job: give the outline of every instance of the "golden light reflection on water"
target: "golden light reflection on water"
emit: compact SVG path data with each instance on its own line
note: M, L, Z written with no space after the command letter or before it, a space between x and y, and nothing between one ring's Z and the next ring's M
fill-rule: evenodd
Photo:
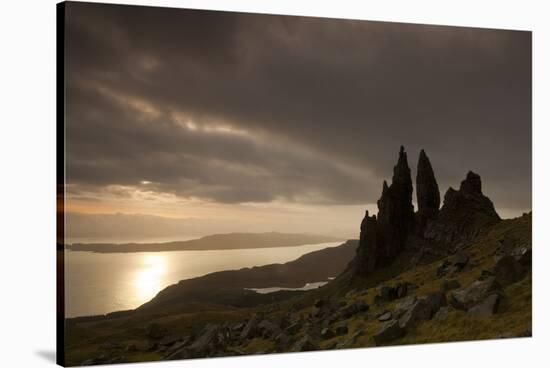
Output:
M156 295L160 288L162 277L166 270L165 258L161 255L153 255L147 254L143 256L142 267L137 271L134 283L136 296L143 302L148 301Z

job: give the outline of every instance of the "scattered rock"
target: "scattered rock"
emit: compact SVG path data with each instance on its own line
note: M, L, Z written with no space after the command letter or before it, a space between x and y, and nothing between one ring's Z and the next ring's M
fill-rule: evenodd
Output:
M293 335L297 333L301 330L302 326L301 323L297 323L299 322L295 323L294 323L287 327L285 330L288 334Z
M335 336L335 332L330 328L326 327L322 329L321 334L321 338L324 339L330 339L334 337Z
M347 306L340 310L340 313L343 319L347 319L356 314L370 310L369 309L369 305L365 302L363 300L359 300Z
M183 347L166 356L166 359L170 360L194 358L209 356L210 353L220 351L223 347L223 337L219 334L220 328L218 325L208 324L203 330L200 335L191 345Z
M417 300L399 319L399 325L401 329L407 330L413 327L420 321L429 320L432 315L432 306L430 302L427 298L423 298Z
M483 281L476 280L465 288L451 292L450 303L454 308L466 311L482 301L488 296L500 290L500 285L493 276Z
M464 268L468 263L469 259L468 255L464 252L463 251L459 251L454 257L452 264L455 266L460 270Z
M439 320L446 318L450 311L450 307L446 306L439 309L439 310L433 317L434 319Z
M389 311L388 311L378 316L378 321L383 322L390 321L388 320L392 319L392 313Z
M257 325L258 326L260 318L259 318L258 314L254 314L249 320L246 325L242 330L240 336L241 339L248 339L254 337L255 333L256 335L258 331Z
M405 332L400 326L398 321L394 320L383 323L380 328L373 336L374 341L376 345L379 345L387 343L397 339L403 336Z
M444 292L434 292L427 295L426 300L430 306L431 309L431 313L430 318L442 307L446 306L447 304L447 300Z
M315 301L314 305L316 308L320 308L324 307L327 303L327 301L322 299L319 299Z
M318 350L318 346L310 337L306 335L299 340L292 346L291 351L296 352L311 351Z
M500 258L497 262L494 268L494 272L496 279L501 286L506 286L513 283L519 281L523 277L525 273L523 268L519 262L512 256L507 255Z
M335 328L335 335L339 336L348 334L348 328L346 323L339 323Z
M406 282L402 282L402 283L397 284L395 288L395 295L396 299L400 299L404 297L408 294L409 290L412 290L412 285Z
M524 249L521 253L518 258L518 261L524 268L527 271L531 270L532 266L532 250L533 249L529 248L528 249Z
M440 290L443 292L445 292L457 289L461 287L460 283L455 279L449 279L445 280L441 283Z
M283 331L277 325L272 322L268 320L262 320L257 326L257 327L261 332L261 333L264 338L273 338L280 334Z
M399 303L396 306L393 312L393 316L398 319L399 318L416 303L417 299L415 296L409 296Z
M280 332L275 338L275 342L276 342L278 346L284 347L288 345L290 343L291 339L289 335L284 332Z
M488 270L482 270L482 271L478 280L483 281L495 276L493 272Z
M334 348L339 349L343 349L347 348L352 347L356 344L359 337L364 335L364 331L360 330L354 333L350 338L343 341L337 344Z
M497 313L500 300L499 294L495 293L488 296L485 300L469 309L467 313L471 315L482 316L484 317L493 315Z
M396 299L397 299L397 292L396 288L386 285L382 285L378 287L377 288L377 294L375 298L376 303L381 303L390 302Z

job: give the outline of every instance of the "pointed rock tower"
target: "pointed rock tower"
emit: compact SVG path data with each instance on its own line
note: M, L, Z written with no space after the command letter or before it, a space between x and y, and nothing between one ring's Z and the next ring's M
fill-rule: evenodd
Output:
M418 208L418 214L417 212L419 230L423 231L428 221L436 217L440 206L440 194L438 185L429 159L423 148L420 152L417 168L416 189Z
M413 226L414 218L414 208L412 204L412 193L413 189L411 177L411 172L407 160L407 154L401 145L398 161L394 168L392 182L389 188L385 183L381 198L378 200L378 222L384 248L380 255L383 259L383 263L393 260L395 255L404 248L407 235Z
M389 187L384 180L381 197L378 202L378 217L370 217L367 211L361 225L360 244L355 262L357 273L365 274L375 269L390 264L400 252L404 249L409 232L414 226L414 209L412 203L412 181L406 153L401 145L398 161L394 168L392 182Z

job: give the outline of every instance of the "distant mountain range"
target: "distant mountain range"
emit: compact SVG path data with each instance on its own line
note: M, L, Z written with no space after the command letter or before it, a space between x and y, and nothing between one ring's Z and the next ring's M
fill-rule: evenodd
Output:
M76 251L85 251L99 253L118 253L141 252L176 251L193 250L212 250L245 249L300 246L300 245L324 243L329 242L340 241L343 239L322 235L269 232L267 233L238 233L218 234L206 236L199 239L161 243L127 243L123 244L103 243L78 243L65 245L65 249Z

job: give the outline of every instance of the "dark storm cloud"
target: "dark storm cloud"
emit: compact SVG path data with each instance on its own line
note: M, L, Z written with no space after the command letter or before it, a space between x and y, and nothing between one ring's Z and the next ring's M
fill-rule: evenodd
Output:
M150 181L149 189L224 202L264 202L282 198L293 201L350 204L372 203L379 195L382 179L390 177L398 148L403 143L409 152L409 163L414 169L419 148L426 148L443 190L458 183L470 169L481 173L487 191L499 207L523 209L531 207L531 33L521 32L217 12L80 4L72 3L67 9L68 121L68 180L83 186L138 185L140 181Z

